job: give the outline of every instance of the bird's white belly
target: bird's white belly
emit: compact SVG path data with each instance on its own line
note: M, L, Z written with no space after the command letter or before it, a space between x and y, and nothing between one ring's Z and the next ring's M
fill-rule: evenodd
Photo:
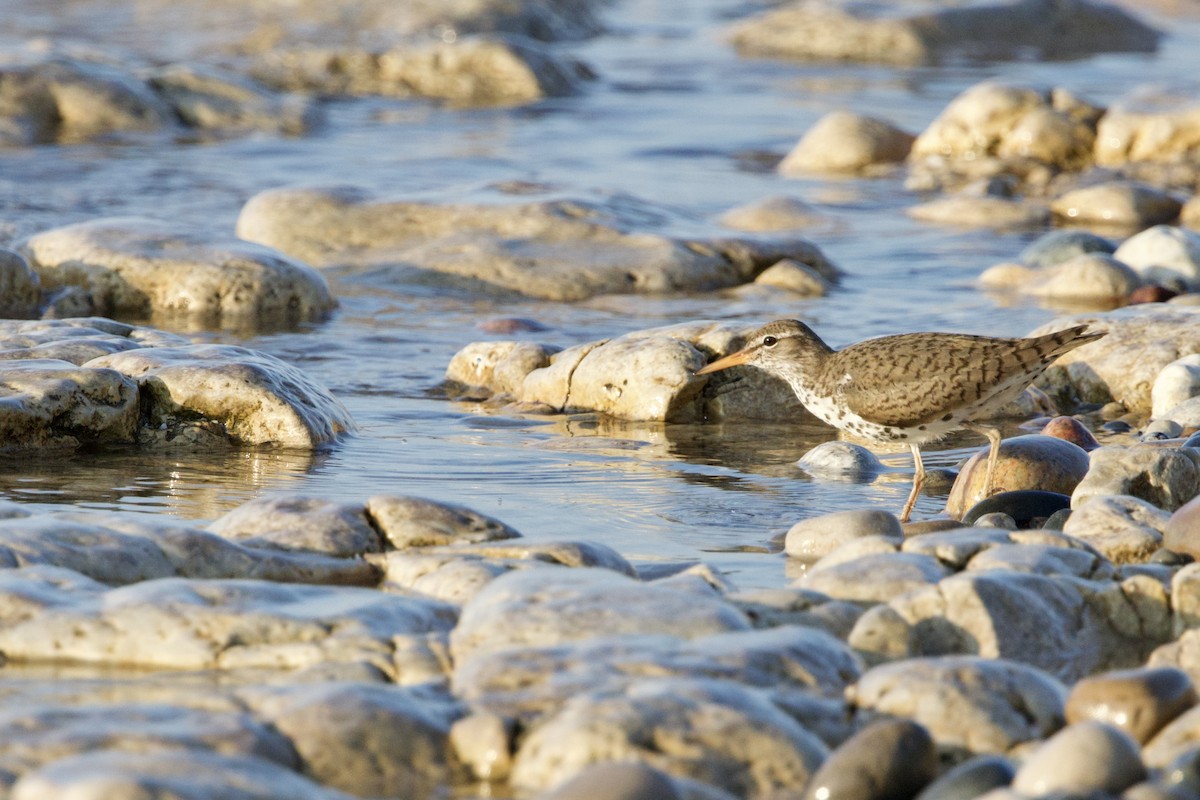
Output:
M964 426L962 420L956 416L949 420L940 420L909 428L888 426L867 420L826 397L817 395L803 387L792 386L799 400L812 414L826 423L855 437L874 442L900 442L918 445L937 440Z

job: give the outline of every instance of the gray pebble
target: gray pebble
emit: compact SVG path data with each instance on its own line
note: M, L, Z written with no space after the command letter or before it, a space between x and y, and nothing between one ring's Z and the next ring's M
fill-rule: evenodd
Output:
M963 762L941 776L917 796L916 800L972 800L992 789L1008 786L1015 775L1015 767L1007 758L997 755L980 755Z
M1017 522L1008 514L996 511L984 514L978 517L974 522L974 527L987 527L1008 530L1017 530Z
M932 738L923 726L906 719L889 719L873 723L856 734L831 753L809 782L803 800L830 800L834 798L853 798L857 800L909 800L936 776L937 756Z
M671 780L665 775L645 764L637 762L608 762L589 766L570 779L547 792L538 795L538 800L679 800L680 794Z

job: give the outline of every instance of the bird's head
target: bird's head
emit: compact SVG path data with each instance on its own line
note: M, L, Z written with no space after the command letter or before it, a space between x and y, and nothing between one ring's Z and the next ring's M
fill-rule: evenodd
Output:
M762 327L749 338L745 347L712 363L697 371L695 375L705 375L739 365L751 365L782 377L794 371L814 371L820 359L833 351L808 326L797 320L777 320Z

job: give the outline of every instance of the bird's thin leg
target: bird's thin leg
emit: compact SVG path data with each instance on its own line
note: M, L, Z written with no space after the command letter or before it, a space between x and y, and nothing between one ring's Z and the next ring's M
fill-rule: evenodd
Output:
M918 446L914 444L909 444L914 460L914 475L912 488L909 496L903 508L900 518L900 522L904 523L908 521L924 482L925 478L925 472L920 452Z
M995 428L972 425L968 428L986 437L990 444L983 491L981 499L985 499L992 494L995 470L997 465L1002 438L999 430Z

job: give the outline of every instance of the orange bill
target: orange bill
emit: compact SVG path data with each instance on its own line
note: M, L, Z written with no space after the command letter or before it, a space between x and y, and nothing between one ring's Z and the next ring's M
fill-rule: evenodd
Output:
M696 375L702 375L711 373L726 369L735 366L745 364L750 360L751 354L749 350L741 350L724 357L707 365L694 373Z

